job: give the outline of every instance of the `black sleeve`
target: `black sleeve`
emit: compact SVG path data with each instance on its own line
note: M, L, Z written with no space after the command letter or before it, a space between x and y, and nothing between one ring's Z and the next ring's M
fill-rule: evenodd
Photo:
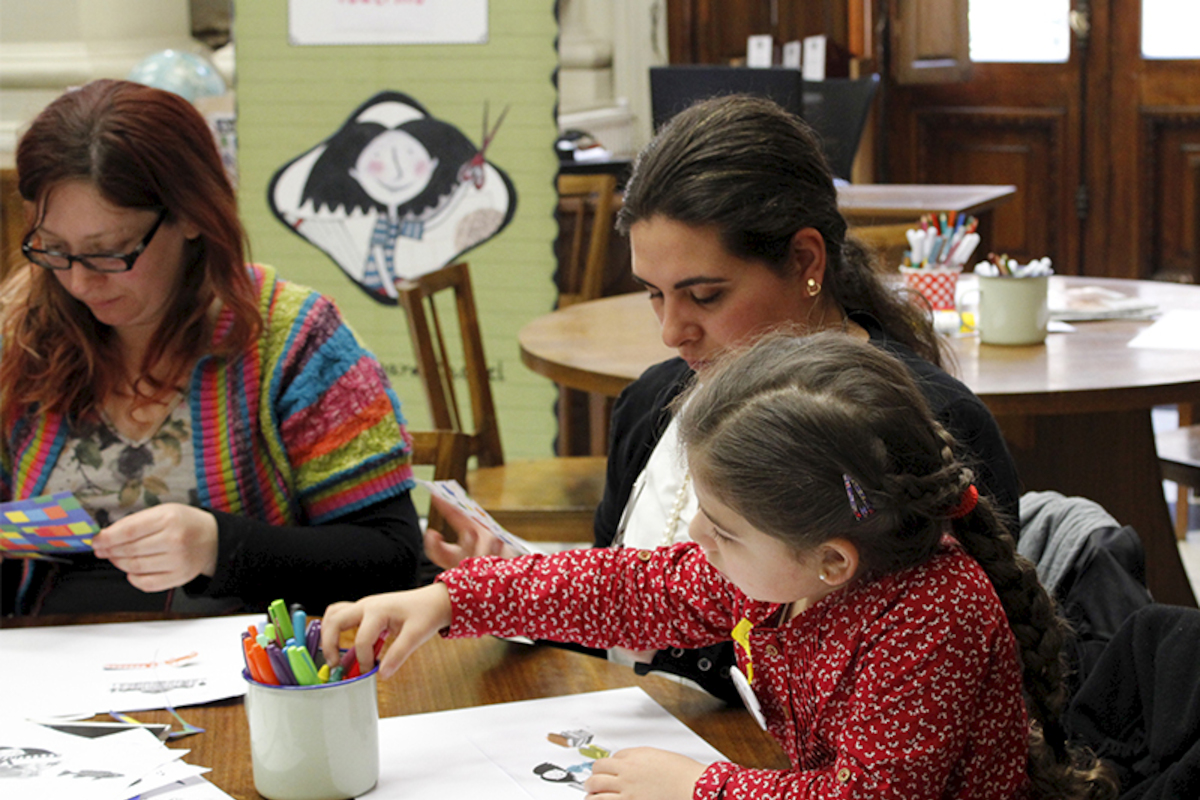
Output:
M691 374L686 362L678 358L653 366L622 392L614 404L611 419L604 494L594 516L594 544L598 547L610 546L614 538L633 486L670 421L669 403L682 390Z
M320 614L331 601L356 599L369 594L410 588L414 585L423 548L418 516L408 491L324 524L312 526L275 526L250 518L218 511L210 511L217 520L219 543L217 572L212 579L199 578L184 587L190 595L237 596L250 608L263 607L276 598L303 604L312 614Z

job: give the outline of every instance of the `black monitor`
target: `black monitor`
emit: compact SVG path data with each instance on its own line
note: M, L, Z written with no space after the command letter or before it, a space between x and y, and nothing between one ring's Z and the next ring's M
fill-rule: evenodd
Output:
M784 108L803 117L803 81L799 69L778 67L752 68L711 65L671 65L650 67L650 89L653 125L656 131L673 116L698 101L719 95L748 94L768 97Z
M878 75L857 79L840 78L805 82L800 71L792 68L752 68L709 65L673 65L650 68L651 106L654 127L656 131L678 112L701 100L727 94L748 94L766 97L806 121L817 131L834 176L848 180L871 102L878 89L880 79Z

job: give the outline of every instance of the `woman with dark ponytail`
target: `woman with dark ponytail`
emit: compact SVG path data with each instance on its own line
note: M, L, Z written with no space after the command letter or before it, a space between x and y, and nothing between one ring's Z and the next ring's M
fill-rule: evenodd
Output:
M633 748L596 761L584 788L590 797L735 798L1005 799L1108 800L1117 794L1109 773L1093 756L1068 745L1063 726L1062 626L1030 563L1016 555L1012 541L904 365L876 348L836 332L800 337L766 336L742 355L713 364L678 405L679 434L701 511L690 523L691 541L651 550L597 548L513 559L476 558L440 575L434 586L330 606L322 632L327 658L336 656L340 632L357 626L356 647L369 668L371 645L384 630L396 636L381 663L381 676L393 674L412 650L439 630L446 636L523 635L600 647L658 648L695 647L731 640L737 659L730 672L748 707L779 743L792 764L786 771L751 769L728 763L703 764L654 748Z

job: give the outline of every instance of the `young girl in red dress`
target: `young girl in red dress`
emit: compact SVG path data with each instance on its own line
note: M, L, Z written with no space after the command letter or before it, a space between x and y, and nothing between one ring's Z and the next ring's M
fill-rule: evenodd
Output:
M358 659L369 666L373 641L385 630L396 636L380 667L389 676L418 645L440 630L445 636L515 635L630 648L696 647L731 639L736 643L737 675L748 707L779 742L792 764L789 770L749 769L725 762L706 765L654 748L632 748L597 761L584 789L594 798L916 798L1113 797L1116 787L1096 761L1068 746L1063 726L1062 626L1031 564L1016 555L1012 541L964 466L903 365L874 347L837 334L768 338L706 374L681 405L680 432L701 510L690 527L692 541L654 550L596 549L514 559L476 558L442 574L433 586L330 606L322 632L326 655L335 657L339 631L356 626Z

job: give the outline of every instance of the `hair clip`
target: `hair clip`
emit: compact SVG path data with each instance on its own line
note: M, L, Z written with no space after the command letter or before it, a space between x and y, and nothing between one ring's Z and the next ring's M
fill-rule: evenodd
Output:
M857 520L861 520L872 515L875 511L868 500L861 485L847 473L843 473L844 484L852 512Z
M958 502L947 511L947 516L951 519L959 519L964 517L971 513L976 507L979 496L977 488L974 484L970 484L960 497Z

